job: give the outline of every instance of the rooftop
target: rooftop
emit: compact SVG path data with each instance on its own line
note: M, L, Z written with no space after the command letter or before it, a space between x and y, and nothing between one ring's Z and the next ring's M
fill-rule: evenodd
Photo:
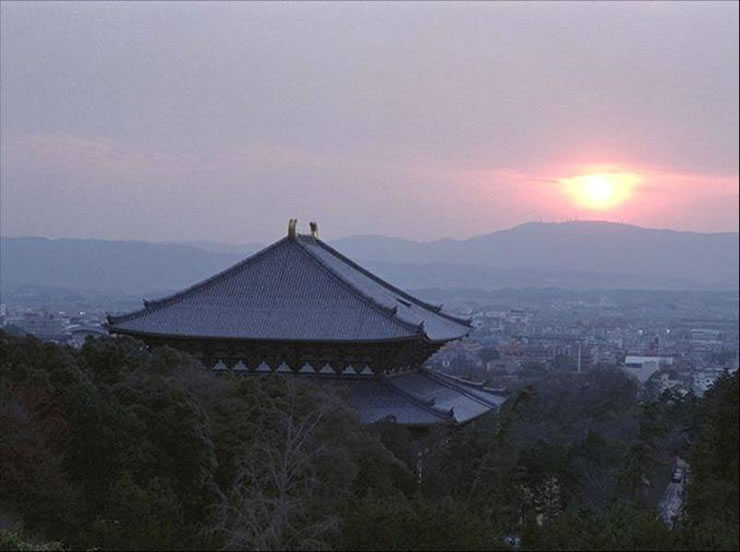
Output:
M439 306L428 304L386 282L358 265L319 239L315 223L309 235L297 234L293 220L287 236L224 271L173 295L154 301L145 301L144 308L122 316L108 316L109 330L114 333L149 336L304 342L372 342L420 339L433 343L440 343L462 337L470 331L470 321L448 314Z
M505 401L504 397L475 386L469 386L444 375L426 370L421 370L380 378L324 378L325 382L342 388L346 391L348 400L358 412L363 423L373 423L386 420L405 425L434 425L447 422L459 424L467 422L481 415L496 409Z

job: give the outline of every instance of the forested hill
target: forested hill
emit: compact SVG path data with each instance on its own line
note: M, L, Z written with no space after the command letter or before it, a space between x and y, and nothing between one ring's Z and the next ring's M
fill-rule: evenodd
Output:
M135 340L100 338L77 350L0 333L0 550L30 550L28 543L45 542L45 550L308 550L505 550L515 541L525 550L738 550L738 375L721 378L703 399L669 393L654 401L642 395L635 382L620 371L607 369L580 374L555 373L511 396L498 414L483 416L468 426L444 427L425 432L391 424L361 425L336 390L318 387L299 378L216 376L189 356L166 347L149 351ZM690 461L692 468L685 519L671 530L656 519L656 502L671 477L673 458L679 454Z

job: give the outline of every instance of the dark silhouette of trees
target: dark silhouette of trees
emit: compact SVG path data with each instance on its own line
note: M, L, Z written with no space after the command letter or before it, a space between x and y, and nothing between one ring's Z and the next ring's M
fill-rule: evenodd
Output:
M668 393L647 401L633 381L619 370L594 370L584 374L552 373L514 394L499 410L462 427L444 426L421 430L388 423L363 426L337 390L292 377L214 375L188 355L166 347L150 351L135 339L90 339L80 351L0 332L0 511L6 519L22 519L22 524L0 532L3 549L41 549L160 550L173 549L406 549L507 549L513 541L528 549L661 550L738 549L738 377L723 376L703 398ZM683 523L671 529L658 522L654 505L670 477L676 454L690 462L688 497Z

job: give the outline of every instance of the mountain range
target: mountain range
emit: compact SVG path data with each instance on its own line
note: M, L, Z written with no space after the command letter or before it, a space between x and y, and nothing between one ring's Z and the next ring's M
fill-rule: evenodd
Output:
M488 289L532 287L654 289L738 289L738 232L702 233L644 228L623 224L594 221L560 223L527 223L509 229L461 240L446 239L423 242L373 235L354 236L330 241L331 246L384 278L403 288L465 288ZM8 289L26 285L139 294L149 297L183 288L230 266L261 247L257 242L239 245L212 242L166 243L23 237L0 239L0 288Z

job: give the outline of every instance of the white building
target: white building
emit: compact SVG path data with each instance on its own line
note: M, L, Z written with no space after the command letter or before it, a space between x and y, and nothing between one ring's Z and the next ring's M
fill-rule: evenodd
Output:
M706 391L710 389L718 377L719 378L725 371L721 369L708 369L695 373L693 380L694 391L697 396L702 396Z
M673 357L653 356L628 355L625 359L624 363L622 367L625 371L635 376L640 383L644 383L656 372L660 369L673 365Z

